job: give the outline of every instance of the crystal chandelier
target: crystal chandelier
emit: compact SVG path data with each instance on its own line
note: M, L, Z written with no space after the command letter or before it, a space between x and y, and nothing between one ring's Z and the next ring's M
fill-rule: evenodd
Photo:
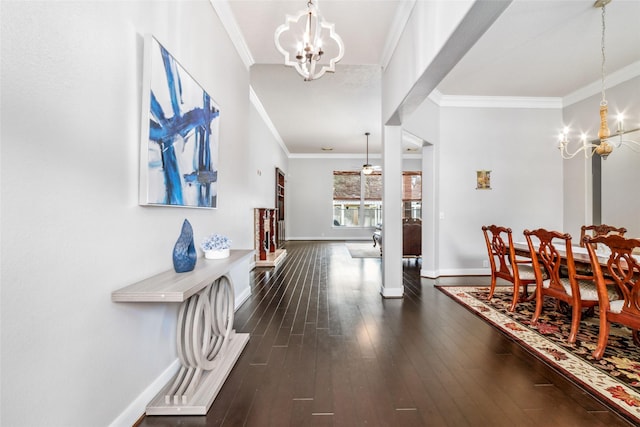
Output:
M326 22L320 14L317 7L312 0L308 0L307 9L300 11L294 15L287 15L285 22L276 29L274 39L276 47L285 57L285 65L294 67L306 82L322 77L325 72L334 72L336 63L340 61L344 54L344 47L341 37L335 33L334 24ZM328 60L328 63L321 63L326 54L323 49L322 38L323 34L327 35L329 39L333 40L337 46L337 54ZM296 30L301 32L296 35Z
M581 142L573 152L570 152L568 147L570 143L568 138L569 128L565 127L562 133L560 134L558 147L564 159L569 159L575 157L580 151L584 152L585 158L598 154L604 159L612 152L614 148L619 148L623 145L627 146L636 152L640 152L640 143L632 140L623 139L623 135L640 129L624 130L623 115L619 113L616 132L611 138L611 133L609 129L607 120L608 110L608 103L605 96L605 7L611 0L597 0L593 6L601 8L602 23L601 44L601 90L602 98L600 104L600 125L598 133L598 139L588 142L586 133L581 135Z

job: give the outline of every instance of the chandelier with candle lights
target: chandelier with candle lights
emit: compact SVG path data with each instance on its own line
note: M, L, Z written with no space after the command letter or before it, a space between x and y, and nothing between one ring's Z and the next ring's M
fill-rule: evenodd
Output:
M276 29L274 39L276 47L285 57L285 65L294 67L306 82L320 78L327 72L334 72L336 63L340 61L344 54L344 46L341 38L335 31L334 24L325 21L313 1L309 0L307 4L307 9L300 11L294 15L287 15L285 22ZM323 45L323 36L325 41L329 45Z
M597 0L593 6L601 9L602 22L601 45L601 91L602 97L599 110L600 116L600 124L598 134L598 139L587 142L587 135L583 133L581 137L581 141L577 148L572 153L569 149L570 142L568 138L570 128L566 127L560 135L558 147L564 159L569 159L574 157L582 151L587 159L597 153L604 159L616 148L627 146L634 151L640 152L640 143L629 139L624 139L623 135L640 130L640 129L624 130L624 116L618 113L616 133L612 136L609 129L607 120L608 112L608 104L605 95L605 6L612 0Z

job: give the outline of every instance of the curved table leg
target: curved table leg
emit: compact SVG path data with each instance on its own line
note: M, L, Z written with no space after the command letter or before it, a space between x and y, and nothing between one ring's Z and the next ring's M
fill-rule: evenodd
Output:
M236 334L233 329L234 317L234 288L229 276L222 276L199 292L183 302L179 310L177 328L177 352L181 367L174 379L162 392L162 403L156 397L147 408L147 415L204 415L207 411L249 339L249 334Z

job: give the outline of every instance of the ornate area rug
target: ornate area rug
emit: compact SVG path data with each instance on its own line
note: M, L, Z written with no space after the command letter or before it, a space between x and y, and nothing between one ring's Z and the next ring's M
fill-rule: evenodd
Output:
M511 301L513 289L509 287L497 287L491 302L487 301L489 287L437 287L443 292L518 342L546 363L557 369L604 403L636 424L640 426L640 348L633 343L629 329L612 324L608 345L603 358L597 362L591 355L596 346L599 327L597 309L595 315L583 316L576 343L572 345L567 343L570 327L570 314L564 315L556 311L554 300L547 297L540 321L537 326L532 326L530 320L535 309L535 301L520 303L513 314L508 311Z

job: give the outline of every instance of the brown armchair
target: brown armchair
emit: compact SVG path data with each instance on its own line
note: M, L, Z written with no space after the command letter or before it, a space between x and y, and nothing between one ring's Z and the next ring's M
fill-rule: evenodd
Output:
M422 241L421 220L416 218L403 218L402 226L403 240L403 257L421 257L421 243ZM376 229L373 235L373 247L379 246L381 255L382 255L382 224L379 224Z
M421 220L416 218L403 218L403 257L421 257L421 243L422 241Z

